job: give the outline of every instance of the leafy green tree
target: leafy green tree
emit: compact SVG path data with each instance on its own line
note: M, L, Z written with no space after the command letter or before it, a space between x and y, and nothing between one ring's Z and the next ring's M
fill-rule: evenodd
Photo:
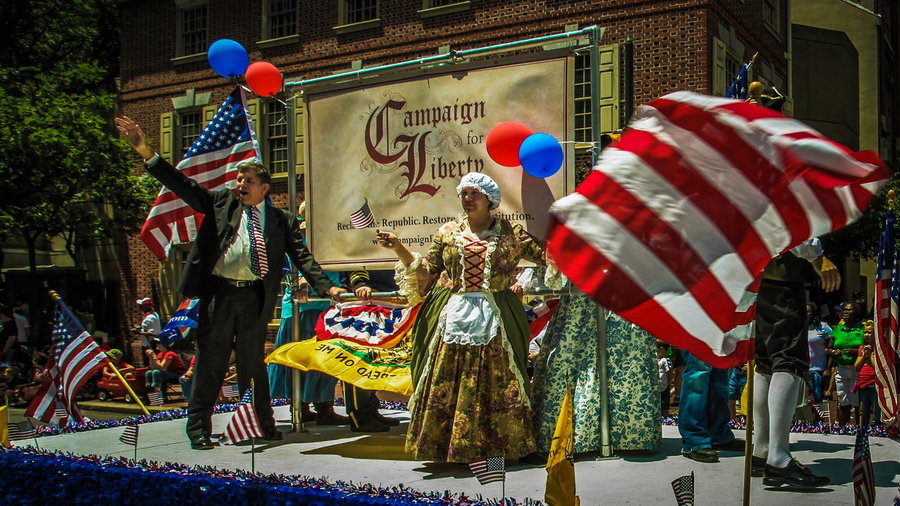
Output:
M20 236L27 245L32 282L28 300L32 309L31 317L36 335L42 336L43 321L36 317L40 303L40 286L36 270L36 245L42 237L64 237L69 253L75 260L83 247L93 241L135 231L146 215L156 186L147 177L134 174L132 150L119 138L113 124L119 49L118 10L119 0L31 0L0 2L0 109L0 215L0 241Z
M0 39L6 49L0 53L0 137L0 191L5 196L0 203L0 235L20 235L28 246L31 269L35 269L35 243L41 236L63 236L73 258L86 243L121 232L132 232L144 217L153 193L153 185L144 177L133 174L131 150L119 139L111 120L114 115L118 44L117 0L38 0L26 2L4 2L0 8Z

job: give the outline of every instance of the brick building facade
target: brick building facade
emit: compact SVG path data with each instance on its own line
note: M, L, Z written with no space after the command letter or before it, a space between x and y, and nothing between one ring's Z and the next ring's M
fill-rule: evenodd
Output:
M596 25L606 29L601 43L608 56L600 70L607 76L602 95L613 112L600 126L605 133L615 131L625 124L624 42L633 40L633 100L635 105L672 91L687 90L722 95L743 63L759 52L753 78L785 87L787 83L788 12L785 0L616 0L580 2L557 0L502 1L488 0L339 0L331 3L305 0L265 0L258 2L231 0L126 0L121 3L122 37L120 112L140 122L162 156L176 158L234 86L211 71L204 52L210 43L223 37L237 40L248 50L251 61L269 61L278 67L289 82L461 50L549 35ZM178 274L180 250L162 267L136 236L122 244L120 258L124 324L138 320L135 298L151 296L161 304L164 313L170 313L177 300L171 281ZM275 203L284 207L287 183L283 172L288 143L276 103L252 102L261 144L276 175ZM298 174L307 169L298 163Z

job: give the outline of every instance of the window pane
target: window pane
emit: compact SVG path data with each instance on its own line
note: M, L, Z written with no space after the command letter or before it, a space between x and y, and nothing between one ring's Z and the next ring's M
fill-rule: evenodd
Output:
M349 24L361 22L377 18L377 0L346 0L346 6L347 18L346 23Z
M296 0L269 0L269 34L269 38L278 38L296 34L298 32L297 27L297 5Z
M287 126L284 106L279 102L272 102L266 104L265 118L266 130L266 142L267 150L266 154L267 166L272 174L287 172L287 153L288 147Z
M448 5L460 2L461 0L430 0L430 2L428 2L430 7L436 7Z
M204 126L202 122L202 115L201 111L194 111L192 112L180 113L178 116L178 134L179 144L177 147L177 153L182 158L193 143L200 134Z
M590 108L591 104L590 89L590 59L589 55L575 55L574 84L574 98L575 142L589 142L592 140L591 129L591 121Z
M181 10L181 20L182 54L187 55L205 52L207 48L207 5L203 5L192 8Z

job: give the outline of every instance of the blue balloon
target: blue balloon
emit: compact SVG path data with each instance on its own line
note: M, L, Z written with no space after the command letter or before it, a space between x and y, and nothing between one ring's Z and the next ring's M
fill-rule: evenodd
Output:
M544 178L553 175L560 169L564 156L562 148L558 141L551 135L544 133L535 133L526 138L522 143L519 150L519 158L524 169L529 174L538 178Z
M249 64L249 57L247 52L241 44L231 39L219 39L211 44L207 52L208 60L211 67L215 72L224 77L229 78L237 77L244 73Z

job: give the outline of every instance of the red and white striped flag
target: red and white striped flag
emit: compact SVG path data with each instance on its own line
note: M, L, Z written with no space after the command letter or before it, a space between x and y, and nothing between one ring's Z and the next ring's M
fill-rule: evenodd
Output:
M149 404L155 406L164 404L164 398L162 393L158 391L152 391L147 393Z
M491 457L483 458L468 463L468 465L475 476L481 485L485 485L492 482L501 481L505 481L505 460L503 456L495 456Z
M874 474L869 446L867 430L864 425L859 425L855 442L853 462L852 467L853 487L856 506L872 506L875 501L875 491Z
M222 437L219 442L222 445L234 444L243 441L252 437L264 437L257 414L252 403L242 403L237 408L233 416L224 431Z
M25 416L36 418L49 423L63 423L71 415L76 421L81 422L83 418L75 402L78 392L87 381L104 367L109 361L104 351L100 349L79 321L63 301L59 299L55 313L55 322L52 334L53 355L46 366L47 374L37 394L25 412Z
M21 422L8 424L8 437L9 441L15 441L33 438L36 438L36 430L29 420Z
M234 398L239 396L238 386L234 384L227 384L221 387L221 391L222 397L226 398Z
M875 303L876 311L874 340L871 361L876 377L876 392L882 417L888 427L898 425L898 389L896 373L896 349L898 342L898 306L900 302L900 276L899 261L893 230L895 218L894 211L890 209L885 213L884 224L878 256L878 269L876 285Z
M755 296L762 271L772 258L812 238L840 228L859 217L889 176L882 162L873 153L854 153L800 123L771 110L741 101L680 92L656 99L640 109L620 140L606 149L594 170L574 193L556 202L551 209L555 220L549 236L549 251L558 266L577 286L603 306L716 367L736 366L752 357Z
M244 107L245 99L241 88L237 87L220 107L211 121L190 147L182 160L177 164L177 168L204 188L211 190L234 188L238 163L252 159L261 159L258 153L251 120ZM202 215L197 213L173 193L164 187L158 195L140 232L140 237L159 260L164 260L173 244L187 243L193 240L202 220Z
M125 429L119 439L123 443L133 446L137 446L139 437L139 427L136 425L128 425Z
M361 207L361 208L350 214L350 224L355 229L362 229L374 226L375 222L374 216L366 199Z

